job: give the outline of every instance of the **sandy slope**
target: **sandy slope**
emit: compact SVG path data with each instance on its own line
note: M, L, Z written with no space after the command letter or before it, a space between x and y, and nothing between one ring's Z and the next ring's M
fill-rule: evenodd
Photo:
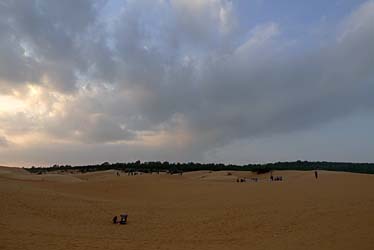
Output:
M258 183L235 183L236 178L251 177L252 173L227 171L217 172L202 171L173 176L162 174L144 174L140 176L116 176L114 171L86 174L42 176L31 175L27 177L23 170L11 170L0 168L0 249L356 249L374 249L374 176L344 173L321 172L319 180L315 180L312 172L302 172L288 171L273 173L285 177L285 182L273 183L267 181L267 175L261 176ZM129 215L129 225L123 226L110 224L112 216L126 211Z
M31 174L27 171L23 169L19 168L0 167L0 177L1 177L14 180L37 181L42 181L67 182L80 182L83 180L73 175L53 174L49 174L37 175Z

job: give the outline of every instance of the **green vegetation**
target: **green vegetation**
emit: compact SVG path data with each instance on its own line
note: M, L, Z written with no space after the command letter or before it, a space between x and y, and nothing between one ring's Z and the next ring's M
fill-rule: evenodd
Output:
M284 162L261 164L235 165L229 164L230 165L210 163L195 163L191 162L187 163L151 162L143 162L137 161L130 163L114 163L112 164L107 162L97 165L76 166L64 165L54 165L50 167L33 167L25 169L32 173L39 173L39 174L56 171L75 171L83 173L88 172L109 170L111 169L128 172L142 172L146 173L159 172L167 172L171 174L180 174L184 172L203 170L217 171L224 170L228 170L251 171L259 173L266 173L272 170L297 170L301 171L314 170L319 169L317 170L337 171L359 173L374 174L374 163L354 163L332 162L310 162L306 161Z

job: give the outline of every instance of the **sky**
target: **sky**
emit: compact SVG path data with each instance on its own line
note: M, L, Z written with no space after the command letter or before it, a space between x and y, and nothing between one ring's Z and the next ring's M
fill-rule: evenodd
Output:
M53 164L95 164L107 161L112 162L148 161L215 162L239 164L302 160L327 161L374 162L374 0L317 0L311 1L287 0L99 0L0 0L0 165L17 166L45 166Z

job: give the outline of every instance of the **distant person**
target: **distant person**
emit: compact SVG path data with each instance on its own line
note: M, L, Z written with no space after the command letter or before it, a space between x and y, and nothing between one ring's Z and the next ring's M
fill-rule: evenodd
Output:
M270 171L270 180L273 181L274 181L273 171Z
M315 178L318 179L318 173L315 169L314 175L315 173Z
M113 224L117 224L117 221L118 217L116 216L114 216L112 220L113 222Z

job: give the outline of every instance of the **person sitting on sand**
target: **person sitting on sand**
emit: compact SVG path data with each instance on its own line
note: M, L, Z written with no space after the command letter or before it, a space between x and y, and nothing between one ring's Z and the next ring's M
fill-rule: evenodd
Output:
M117 221L118 217L116 216L114 216L112 220L113 222L113 224L117 224Z

